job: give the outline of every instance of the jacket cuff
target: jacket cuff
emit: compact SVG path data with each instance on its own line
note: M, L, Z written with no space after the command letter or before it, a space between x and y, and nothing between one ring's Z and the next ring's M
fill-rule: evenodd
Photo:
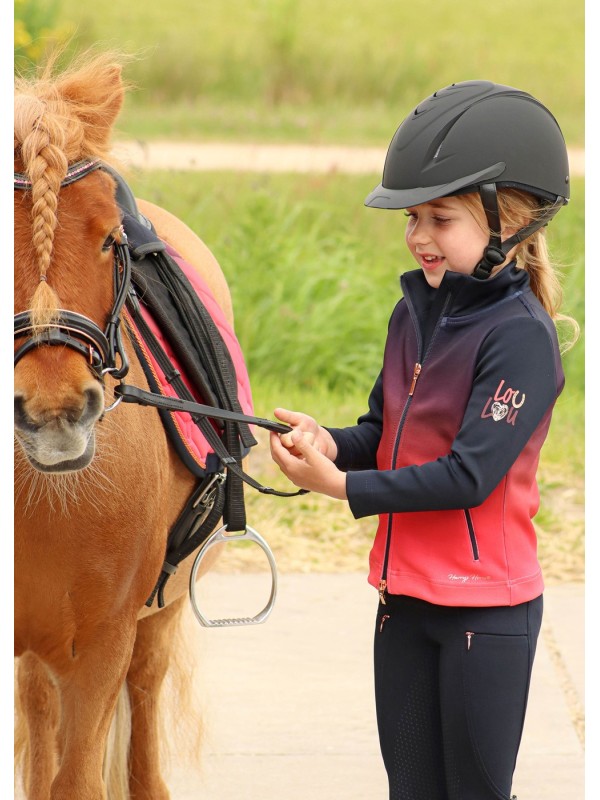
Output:
M344 435L344 429L334 428L323 426L331 435L335 442L337 447L337 454L334 462L335 466L342 471L346 471L352 467L352 447L347 436Z
M348 501L351 512L356 519L377 514L377 503L373 501L376 499L378 470L362 470L354 472L348 472L346 476L346 489Z

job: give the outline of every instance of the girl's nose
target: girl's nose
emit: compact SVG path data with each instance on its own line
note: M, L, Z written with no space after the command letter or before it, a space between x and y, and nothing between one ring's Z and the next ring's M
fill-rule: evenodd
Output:
M407 241L414 244L421 244L430 240L430 236L428 231L428 227L422 220L418 220L408 227L406 233Z

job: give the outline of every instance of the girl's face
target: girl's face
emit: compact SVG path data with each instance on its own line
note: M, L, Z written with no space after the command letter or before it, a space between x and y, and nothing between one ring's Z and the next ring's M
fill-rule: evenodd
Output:
M406 209L408 220L405 235L407 245L412 255L423 271L427 282L434 288L438 288L446 270L467 274L471 274L489 242L489 237L460 197L445 197Z

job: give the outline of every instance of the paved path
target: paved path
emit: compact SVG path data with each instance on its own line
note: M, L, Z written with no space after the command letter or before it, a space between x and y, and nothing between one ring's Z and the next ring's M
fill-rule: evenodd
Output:
M339 146L320 146L285 144L265 144L205 143L162 141L123 141L116 145L114 152L126 165L147 169L168 169L202 171L282 172L303 173L326 173L381 174L388 148ZM573 176L584 175L584 150L573 149L568 152Z
M203 664L203 679L197 683L209 721L203 766L200 771L173 769L169 779L173 800L370 800L386 800L387 786L378 748L372 689L371 642L376 596L362 574L300 575L281 575L275 609L265 624L246 628L202 629L189 619L199 664ZM546 592L544 625L534 669L529 709L513 791L522 800L584 800L583 710L583 584L550 587ZM207 576L198 602L207 617L253 614L264 606L268 594L266 574L216 575Z

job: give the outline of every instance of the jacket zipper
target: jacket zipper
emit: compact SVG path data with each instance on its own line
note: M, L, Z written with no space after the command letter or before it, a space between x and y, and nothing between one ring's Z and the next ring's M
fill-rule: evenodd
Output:
M407 413L410 406L418 378L421 373L422 367L421 363L416 362L414 366L412 382L409 392L401 417L396 434L393 451L391 465L393 470L396 459L400 441L401 434ZM391 543L392 513L388 518L388 527L385 550L383 568L378 590L381 603L386 604L385 594L387 587L387 568Z
M477 539L476 537L472 519L469 509L464 509L464 512L468 529L471 545L474 560L477 561L479 560L479 555Z
M422 358L419 358L422 347L422 338L417 320L407 296L409 312L416 332L418 344L417 351L417 361L414 366L412 381L397 429L394 444L391 462L391 469L394 469L399 448L400 440L408 411L410 407L418 379L422 372L423 364L431 351L442 321L453 296L449 293L445 301L426 351ZM391 542L393 514L388 514L388 524L382 572L378 587L380 602L385 605L386 601L385 596L387 589L387 573Z

